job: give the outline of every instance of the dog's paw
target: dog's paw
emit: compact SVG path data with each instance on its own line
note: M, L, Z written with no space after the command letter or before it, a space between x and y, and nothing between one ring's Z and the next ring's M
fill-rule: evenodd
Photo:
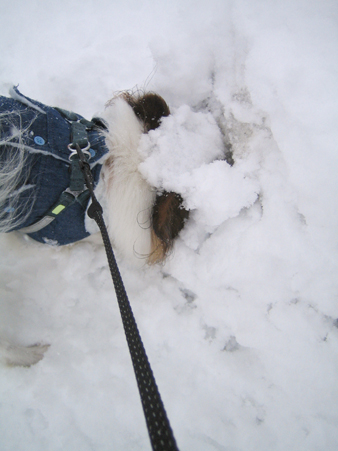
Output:
M1 356L7 365L12 366L23 366L28 367L40 361L43 357L49 346L50 345L43 345L37 344L30 346L20 346L9 342L5 340L0 339L0 344Z

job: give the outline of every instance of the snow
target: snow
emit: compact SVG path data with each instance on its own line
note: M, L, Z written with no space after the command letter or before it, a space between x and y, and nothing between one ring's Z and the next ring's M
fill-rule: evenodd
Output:
M101 110L114 91L140 86L159 92L169 102L172 112L159 129L142 138L140 151L147 158L140 168L146 178L157 187L181 192L192 214L165 266L136 269L119 260L120 269L149 358L180 450L279 451L335 451L338 447L338 371L337 346L338 342L337 271L338 267L337 138L338 4L332 0L207 0L81 1L3 0L0 15L1 31L0 93L6 96L9 84L19 84L22 93L45 103L73 110L89 118ZM139 397L104 251L99 240L85 241L63 248L48 247L11 233L0 237L1 328L10 338L27 345L39 342L51 344L43 360L31 368L0 367L0 449L9 450L150 450L150 446ZM231 146L235 163L232 167L220 158Z

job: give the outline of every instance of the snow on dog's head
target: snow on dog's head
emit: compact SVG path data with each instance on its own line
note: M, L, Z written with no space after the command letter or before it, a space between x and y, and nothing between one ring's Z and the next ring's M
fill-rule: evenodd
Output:
M172 247L173 241L184 225L184 220L188 214L182 207L183 199L176 193L157 193L156 187L149 183L139 171L139 166L145 158L139 150L140 139L143 134L156 130L160 125L163 117L169 116L170 111L168 106L162 97L154 93L139 93L135 95L124 91L108 102L104 117L108 125L108 129L105 133L106 141L109 153L102 170L101 183L97 190L102 193L107 202L107 219L110 237L117 251L125 258L130 261L143 263L145 259L150 263L162 262Z

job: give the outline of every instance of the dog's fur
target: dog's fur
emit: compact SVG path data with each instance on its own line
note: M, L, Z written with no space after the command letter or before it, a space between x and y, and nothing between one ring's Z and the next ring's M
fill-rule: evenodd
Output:
M162 262L171 250L175 239L183 227L189 212L183 208L183 200L178 193L159 191L149 185L138 170L139 165L142 161L138 148L141 135L159 127L162 118L170 114L169 108L163 98L154 93L142 93L132 94L124 91L107 103L105 111L102 117L108 125L108 129L102 132L109 151L101 169L99 183L95 190L98 200L102 204L113 246L121 257L136 264L146 262L150 264ZM36 346L25 348L14 345L0 338L0 350L8 363L28 366L40 360L48 346ZM23 149L16 162L9 162L0 175L0 203L15 192L15 187L25 161ZM86 227L89 232L96 232L96 225L86 216ZM8 223L2 223L2 231L7 231Z
M169 108L163 99L156 94L148 93L143 95L133 96L128 93L123 93L109 102L103 117L109 125L108 130L105 134L106 144L109 149L109 153L102 169L96 193L105 205L109 234L115 248L124 258L135 263L142 262L146 259L149 264L162 262L172 248L174 240L184 225L185 221L188 217L188 211L183 208L183 200L177 193L159 192L148 184L139 172L138 167L142 160L137 150L141 135L160 126L161 118L170 114ZM87 229L91 227L87 218Z

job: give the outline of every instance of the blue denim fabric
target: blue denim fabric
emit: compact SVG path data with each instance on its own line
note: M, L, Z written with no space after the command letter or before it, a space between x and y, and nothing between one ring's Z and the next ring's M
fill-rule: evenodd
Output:
M14 99L0 96L0 114L8 113L8 120L2 117L0 130L1 140L12 135L13 125L23 131L22 140L27 158L22 176L17 188L23 190L15 207L17 216L25 217L26 209L32 206L28 218L12 231L31 225L43 217L46 213L58 200L62 192L69 187L70 179L69 166L70 168L68 145L71 141L71 125L56 109L42 104L20 94L18 90L14 88ZM55 244L64 245L78 241L88 236L84 226L85 210L79 203L76 202L59 214L53 222L39 231L28 235L33 239L43 243L47 242ZM91 152L92 156L90 163L95 183L98 182L101 167L100 160L108 151L103 137L98 130L88 131L88 138L91 145ZM2 145L0 149L0 163L13 157L18 150L15 146ZM5 208L12 209L9 198ZM83 118L77 114L79 119Z

